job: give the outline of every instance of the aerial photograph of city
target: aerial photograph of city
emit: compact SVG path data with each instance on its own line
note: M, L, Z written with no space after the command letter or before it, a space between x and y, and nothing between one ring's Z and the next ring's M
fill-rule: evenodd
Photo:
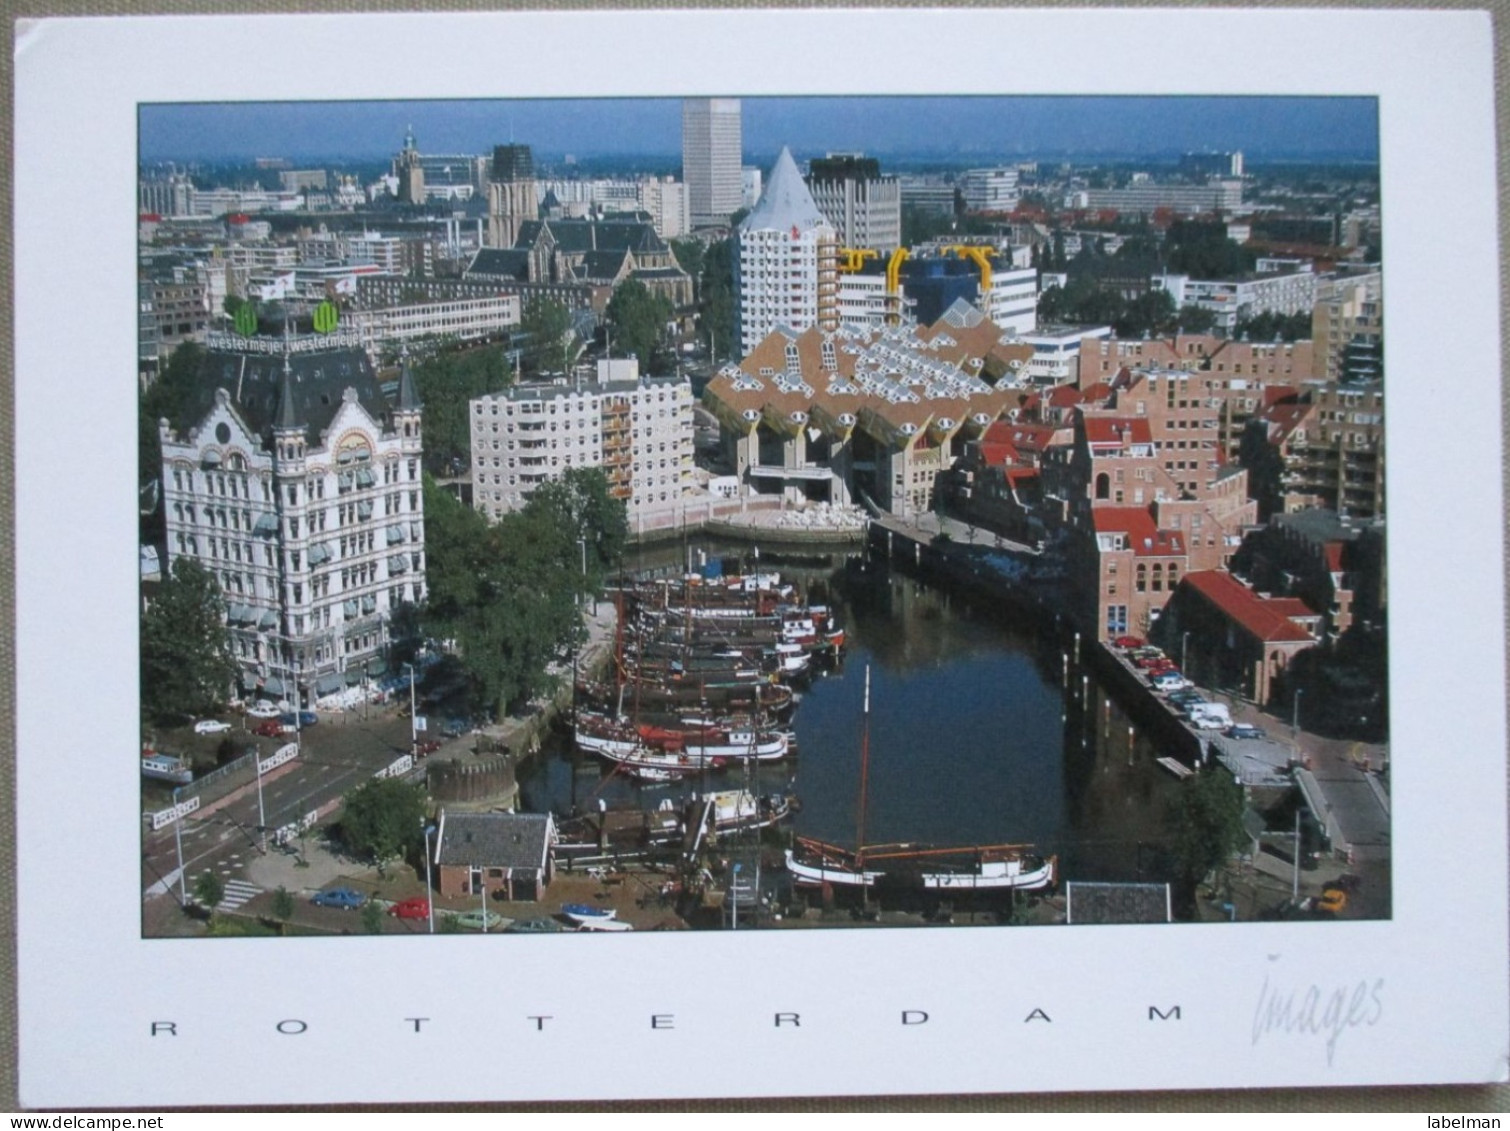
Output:
M138 107L138 468L142 937L495 935L528 933L1005 927L1387 919L1392 917L1382 258L1378 102L1363 97L715 97L711 98L148 104Z

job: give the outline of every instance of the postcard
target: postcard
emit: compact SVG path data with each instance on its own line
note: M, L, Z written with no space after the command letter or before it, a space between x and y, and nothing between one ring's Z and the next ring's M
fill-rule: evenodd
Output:
M23 20L16 34L18 885L21 1102L46 1107L501 1101L1504 1083L1508 1063L1498 255L1490 20L1470 11L1112 11L993 10L746 11Z

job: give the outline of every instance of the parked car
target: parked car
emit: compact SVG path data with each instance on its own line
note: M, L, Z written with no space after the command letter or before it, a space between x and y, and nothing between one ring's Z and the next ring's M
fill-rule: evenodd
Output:
M202 720L195 723L194 728L195 733L199 735L208 735L221 733L231 730L231 724L217 720Z
M1347 893L1339 887L1330 886L1325 888L1322 895L1316 905L1317 911L1334 914L1345 909L1348 899Z
M515 922L505 929L511 933L560 933L566 930L564 926L552 918L544 917L536 917Z
M462 929L495 931L511 925L513 921L496 912L475 909L451 916L456 925Z
M345 909L353 909L362 906L366 901L366 896L348 887L340 887L316 893L309 902L317 906Z
M1125 651L1129 651L1145 646L1146 642L1140 637L1124 635L1113 638L1111 644L1115 647Z
M1136 656L1133 661L1136 666L1141 669L1146 669L1154 665L1167 661L1167 657L1161 652L1155 653L1143 653Z
M401 919L427 919L430 914L430 901L424 897L414 897L396 903L387 910L389 914Z
M1156 691L1168 693L1192 688L1192 683L1176 670L1171 668L1155 675L1150 679L1150 684Z
M290 728L296 727L311 727L318 723L318 715L312 711L301 711L296 714L292 712L287 712L280 715L279 720L286 726Z
M253 733L259 736L276 738L293 729L291 725L285 729L285 724L275 718L262 721L253 729Z
M266 700L260 700L246 708L246 713L250 718L265 719L276 719L280 713L279 708L274 704Z
M1233 725L1229 712L1225 705L1216 703L1205 703L1198 705L1192 705L1188 710L1190 722L1199 729L1216 729L1224 731Z
M1227 736L1236 739L1260 739L1265 737L1265 732L1256 726L1238 723L1228 727L1225 732Z
M470 728L466 719L452 718L445 723L440 732L443 738L452 739L460 737L468 733Z
M427 740L418 743L416 747L416 752L418 757L423 758L438 751L441 746L441 742L434 740Z
M1185 711L1192 705L1201 704L1207 702L1201 694L1192 688L1188 688L1170 693L1167 698L1170 705Z

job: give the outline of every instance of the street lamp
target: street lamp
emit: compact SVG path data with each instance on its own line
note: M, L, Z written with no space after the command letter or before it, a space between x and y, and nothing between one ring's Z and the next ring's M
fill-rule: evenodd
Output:
M1188 660L1188 638L1190 634L1189 630L1182 632L1181 661L1181 669L1188 678L1189 673Z
M426 824L424 831L425 845L425 864L427 895L427 907L428 929L429 933L434 934L433 900L434 896L431 879L430 836L437 830L434 825Z
M411 758L417 758L417 721L415 696L416 671L413 664L405 662L400 667L408 669L409 675L411 734Z
M587 590L587 570L586 541L585 536L577 538L577 542L581 550L581 568L583 587L583 602L585 605L585 601Z
M1303 693L1303 689L1297 688L1293 697L1292 710L1292 735L1298 735L1298 716L1300 699Z

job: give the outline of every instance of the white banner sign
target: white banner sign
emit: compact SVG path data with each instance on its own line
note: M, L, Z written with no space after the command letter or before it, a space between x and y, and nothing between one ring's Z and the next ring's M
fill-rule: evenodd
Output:
M303 831L314 826L318 818L317 812L312 811L299 820L280 827L273 833L273 839L276 844L282 845Z
M414 721L414 730L417 732L422 732L427 730L427 718L424 716L415 716Z
M199 808L200 804L200 797L196 796L180 802L168 809L156 812L151 814L152 827L154 831L160 830Z
M412 755L403 755L388 766L374 774L374 778L381 779L400 775L409 771L415 762Z
M290 743L279 749L275 754L265 761L258 761L257 768L259 775L267 772L294 759L299 753L298 743Z

